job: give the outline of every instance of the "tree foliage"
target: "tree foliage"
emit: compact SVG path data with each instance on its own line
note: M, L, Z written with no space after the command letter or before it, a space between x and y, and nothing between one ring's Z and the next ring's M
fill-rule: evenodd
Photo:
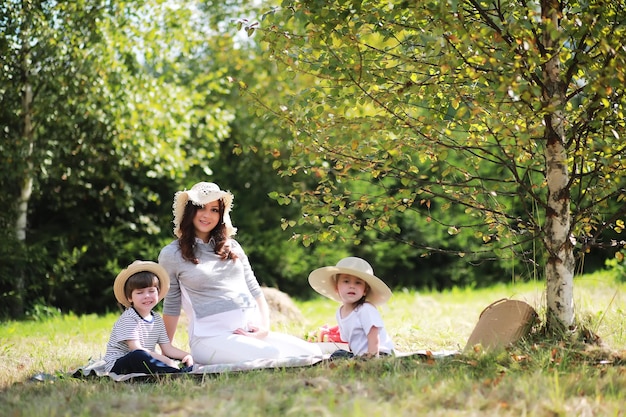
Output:
M110 285L118 270L137 258L156 259L159 249L173 238L171 207L173 192L208 179L235 193L234 223L260 281L302 298L312 293L305 278L311 270L350 255L365 257L392 288L482 285L533 274L557 252L546 244L549 198L546 149L549 138L566 149L567 197L572 199L572 233L579 255L620 237L623 146L616 136L623 136L622 100L623 60L621 2L599 14L599 3L586 6L568 3L555 31L540 14L543 4L460 2L284 2L282 9L254 1L25 1L9 0L0 4L0 53L4 59L0 80L0 183L2 187L0 223L9 234L0 245L0 316L18 316L44 305L78 312L99 312L115 307ZM546 136L548 122L566 121L561 135ZM543 80L549 56L556 75L549 88Z
M444 1L409 1L284 1L281 8L270 9L261 22L246 22L248 32L267 45L267 56L287 72L312 80L294 94L276 99L257 97L294 131L291 159L281 168L284 175L306 172L315 176L318 184L313 190L298 188L275 198L284 203L296 201L305 209L297 224L318 226L319 234L303 238L313 240L332 235L353 235L352 230L379 230L402 236L404 216L423 215L455 235L470 229L470 234L498 257L523 255L529 247L541 248L539 257L548 285L548 315L554 328L573 324L571 291L575 253L582 254L599 245L624 245L607 237L622 233L626 208L624 179L624 86L626 62L624 2L582 1L501 2L464 0ZM447 218L446 211L461 210L468 216ZM360 181L370 185L363 194Z
M120 267L138 257L156 258L154 245L163 241L158 236L163 228L169 231L171 198L188 167L213 156L214 147L228 135L228 114L221 114L219 104L207 99L211 91L220 91L227 83L219 72L204 73L194 58L199 55L208 56L204 46L206 30L195 18L193 7L166 1L116 2L9 1L0 6L2 30L2 56L8 57L2 79L2 107L3 201L8 210L2 212L2 224L14 232L3 245L8 256L2 279L2 296L10 302L17 302L13 315L19 315L19 301L25 292L32 295L28 302L67 306L78 311L101 308L109 303L97 281L103 277L115 276ZM108 284L104 293L110 293Z

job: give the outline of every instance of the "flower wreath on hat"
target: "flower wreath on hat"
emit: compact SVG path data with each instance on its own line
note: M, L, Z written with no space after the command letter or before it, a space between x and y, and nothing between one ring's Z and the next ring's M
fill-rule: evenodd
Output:
M155 274L159 281L159 302L167 295L170 285L170 280L169 275L163 267L157 263L150 261L146 261L136 260L125 269L122 270L117 276L114 283L114 294L118 302L128 308L131 304L126 296L125 289L125 284L132 275L142 272L151 272Z
M366 300L376 306L383 305L388 301L392 294L388 286L380 279L373 274L373 270L370 264L366 261L357 257L349 257L341 259L335 266L328 266L317 269L311 272L308 278L311 287L320 294L337 301L342 302L336 290L336 274L347 274L355 276L366 282L369 286L369 290L366 295Z
M232 207L232 203L234 198L233 194L228 191L221 190L217 184L209 182L199 182L192 187L191 190L178 191L175 195L173 204L174 226L174 233L177 237L181 237L180 224L184 215L185 207L189 201L196 205L201 207L211 202L222 199L224 207L223 221L226 228L226 233L228 237L235 235L237 230L232 224L229 213Z

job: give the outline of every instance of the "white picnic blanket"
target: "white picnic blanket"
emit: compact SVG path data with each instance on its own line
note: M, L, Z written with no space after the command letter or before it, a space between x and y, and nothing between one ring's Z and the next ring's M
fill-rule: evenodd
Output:
M198 365L194 365L193 370L187 373L173 374L166 374L169 376L176 376L200 374L215 374L228 372L247 371L259 369L282 368L304 366L311 366L322 361L327 358L327 354L323 356L312 356L292 357L276 359L260 359L228 364ZM140 378L152 377L155 376L145 373L119 374L104 371L105 363L103 360L91 361L87 366L79 368L72 373L75 376L89 376L108 377L116 381L125 381ZM160 374L157 376L164 376L164 374Z
M308 356L290 357L275 359L260 359L226 364L194 365L192 371L178 374L167 374L170 377L176 377L186 375L218 374L222 373L248 371L262 369L283 368L312 366L321 362L329 359L331 353L338 349L348 349L347 344L343 344L330 342L323 342L319 344L323 354L319 356ZM87 365L79 368L71 373L76 377L87 377L91 376L104 377L108 377L116 381L126 381L136 379L154 378L164 376L165 374L153 375L146 373L120 374L105 371L105 362L100 359L98 360L90 360ZM394 356L399 357L418 356L424 358L439 359L460 353L456 351L441 351L435 352L427 350L419 350L412 352L395 352Z

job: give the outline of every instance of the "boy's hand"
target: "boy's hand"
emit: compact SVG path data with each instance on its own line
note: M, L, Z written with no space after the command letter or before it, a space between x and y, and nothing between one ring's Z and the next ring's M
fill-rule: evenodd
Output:
M192 357L191 354L188 354L181 359L181 362L185 363L187 367L193 366L194 362Z

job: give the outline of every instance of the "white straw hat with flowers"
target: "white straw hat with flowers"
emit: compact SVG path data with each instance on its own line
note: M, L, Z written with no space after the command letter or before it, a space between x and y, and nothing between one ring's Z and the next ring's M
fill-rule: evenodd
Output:
M155 274L159 280L159 302L163 299L169 291L170 283L169 275L163 267L155 262L136 260L125 269L122 270L117 276L114 283L114 293L118 302L126 307L130 307L130 303L124 291L127 280L133 275L140 272L151 272Z
M222 200L224 204L224 212L223 219L226 229L226 233L229 237L235 235L237 230L232 224L229 213L232 207L232 203L234 198L233 194L228 191L221 190L217 184L209 182L199 182L193 186L190 190L179 191L175 194L173 206L174 224L174 233L177 237L181 237L180 224L184 215L185 207L189 201L196 205L201 207L213 201Z
M388 286L380 279L374 275L372 266L366 261L357 257L347 257L342 259L334 266L328 266L317 269L311 272L308 278L311 287L320 294L337 301L342 302L336 290L336 274L349 274L358 277L367 283L370 288L366 296L366 301L378 306L385 304L388 301L392 294Z

